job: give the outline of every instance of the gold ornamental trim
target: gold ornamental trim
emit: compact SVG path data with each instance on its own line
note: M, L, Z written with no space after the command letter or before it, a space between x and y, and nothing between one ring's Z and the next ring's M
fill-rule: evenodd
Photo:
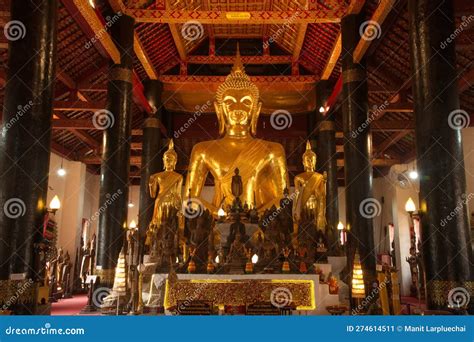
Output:
M112 284L114 283L115 273L115 269L96 269L96 275L100 277L100 283L105 284Z
M288 306L294 306L298 310L314 310L316 307L314 295L314 280L235 280L196 279L192 280L178 280L171 283L167 280L165 291L165 309L176 307L178 302L193 300L194 301L206 301L211 302L216 306L229 305L236 306L247 305L262 302L270 302L279 301L283 299L289 299L284 303Z
M146 118L144 124L144 128L160 128L160 120L157 118Z
M118 67L114 67L110 69L109 80L112 81L121 81L129 83L132 83L132 71L133 70L124 68Z
M335 122L333 121L321 121L319 124L319 131L335 131Z
M470 297L474 297L474 281L461 281L439 280L432 280L427 282L427 294L430 299L430 301L440 306L446 306L449 304L449 300L448 295L453 289L462 288L466 290L469 293Z
M366 78L366 74L364 70L360 69L351 69L343 71L343 83L349 83L358 81L362 81Z
M6 310L10 307L16 303L33 303L35 300L35 296L37 284L31 279L25 279L23 280L0 280L0 310Z

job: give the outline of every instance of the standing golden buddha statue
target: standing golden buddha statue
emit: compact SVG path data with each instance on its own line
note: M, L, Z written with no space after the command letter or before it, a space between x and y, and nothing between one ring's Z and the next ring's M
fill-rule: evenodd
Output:
M169 143L168 149L163 156L164 171L151 175L149 181L149 186L150 196L157 199L155 201L153 217L147 232L147 245L151 244L151 238L157 234L159 227L171 222L176 219L176 214L180 212L182 204L182 192L183 176L174 171L177 161L177 154L174 149L173 139Z
M325 230L326 224L326 183L327 179L326 172L322 174L315 172L316 162L316 153L312 151L310 142L308 140L306 144L306 149L302 159L305 172L296 175L294 180L295 186L295 191L297 196L293 206L293 213L295 222L299 223L303 218L311 220L314 222L318 230Z
M277 206L285 188L289 187L289 182L286 165L285 151L280 144L255 138L258 120L262 104L259 100L259 90L246 74L237 48L236 60L231 72L226 78L225 82L218 87L214 104L219 126L220 139L201 142L195 145L192 151L185 189L189 192L190 197L197 198L216 216L219 208L231 205L234 198L232 191L232 179L234 175L234 170L238 168L242 181L243 190L240 197L241 202L256 207L259 213L275 204ZM212 203L208 203L200 197L208 172L213 176L215 184L214 197Z

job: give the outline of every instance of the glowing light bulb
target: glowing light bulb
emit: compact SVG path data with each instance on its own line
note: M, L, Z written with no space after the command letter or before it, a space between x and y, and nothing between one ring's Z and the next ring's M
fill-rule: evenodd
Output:
M319 109L320 114L321 113L324 113L325 111L325 109L322 105Z
M136 229L137 227L137 222L136 224L135 220L132 220L129 225L129 228L132 229Z
M215 258L215 262L218 263L220 262L220 258L218 254Z
M407 200L407 201L405 205L405 211L412 213L416 211L416 206L414 202L411 197Z
M344 228L344 226L340 220L337 226L338 231L339 230L343 230Z
M418 172L414 170L409 173L409 177L414 180L418 178Z
M134 206L133 202L129 202L128 205L129 208L133 208Z
M218 215L219 217L223 217L226 216L226 213L223 208L220 208L218 211Z
M65 169L61 167L61 169L60 167L57 171L57 175L61 177L62 177L66 175L66 171Z
M257 263L259 258L257 254L254 254L251 259L252 263L255 264Z
M56 210L60 209L61 205L60 201L57 195L55 195L51 201L49 206L51 210Z

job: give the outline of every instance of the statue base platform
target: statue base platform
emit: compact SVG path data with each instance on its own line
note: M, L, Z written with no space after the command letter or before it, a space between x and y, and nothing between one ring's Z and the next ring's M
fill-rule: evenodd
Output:
M329 284L319 283L319 274L254 274L236 275L228 274L224 275L216 274L177 274L177 280L169 282L166 274L153 274L147 293L143 293L145 307L164 307L167 315L178 314L182 311L191 312L186 308L195 305L192 303L211 303L214 314L222 314L233 310L239 314L255 314L255 311L267 312L278 310L284 314L292 313L298 315L325 315L329 314L325 307L340 304L338 294L329 294ZM274 310L269 309L272 305Z

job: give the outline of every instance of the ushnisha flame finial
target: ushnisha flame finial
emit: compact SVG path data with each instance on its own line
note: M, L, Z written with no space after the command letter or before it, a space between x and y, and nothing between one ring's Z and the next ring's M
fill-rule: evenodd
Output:
M241 58L240 52L239 43L237 43L236 54L235 61L232 69L231 74L234 73L234 74L238 73L242 73L245 74L245 69L242 63Z
M174 144L173 139L170 139L168 146L168 150L164 153L164 156L166 156L170 154L174 156L177 160L177 154L175 150L174 149Z
M316 153L312 150L311 142L308 140L307 139L306 146L306 150L303 155L303 159L305 156L316 157Z

